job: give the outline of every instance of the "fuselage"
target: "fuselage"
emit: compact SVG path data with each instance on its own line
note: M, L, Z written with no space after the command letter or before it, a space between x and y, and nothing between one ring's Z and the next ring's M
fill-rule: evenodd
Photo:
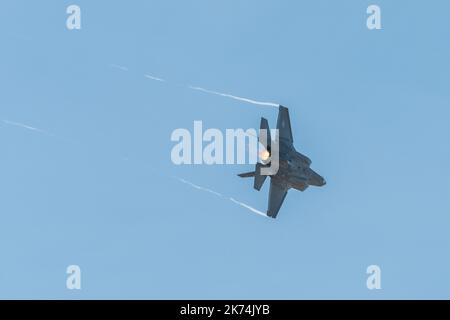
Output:
M280 153L279 164L279 169L276 175L272 176L272 178L287 186L298 190L303 191L311 185L314 186L322 186L326 184L325 179L310 168L311 160L306 156L296 151L293 146L284 146L283 150L289 150L286 152Z

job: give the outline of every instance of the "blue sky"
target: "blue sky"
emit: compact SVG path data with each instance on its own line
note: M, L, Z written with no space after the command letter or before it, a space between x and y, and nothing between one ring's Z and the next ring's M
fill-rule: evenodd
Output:
M295 1L115 1L75 1L82 9L82 30L66 30L66 1L15 1L3 1L0 16L1 49L0 54L0 195L0 298L123 298L178 299L255 298L274 299L329 298L450 298L450 258L447 247L450 240L449 99L450 51L448 14L450 7L448 1ZM277 111L191 90L185 86L194 85L249 98L280 103L289 106L296 148L313 160L312 168L326 178L327 186L289 193L277 220L263 218L229 201L192 188L171 177L177 176L265 211L269 188L253 191L251 181L239 179L235 174L251 170L251 166L175 166L170 159L172 131L177 128L192 128L194 120L201 120L207 128L256 128L262 115L275 125ZM366 26L366 8L374 2L382 8L382 30L369 31ZM78 264L82 271L82 291L66 290L66 266ZM366 268L374 263L382 269L382 290L366 289ZM169 80L167 84L144 78L145 73ZM43 130L38 131L16 126L15 122ZM127 66L127 72L110 65Z

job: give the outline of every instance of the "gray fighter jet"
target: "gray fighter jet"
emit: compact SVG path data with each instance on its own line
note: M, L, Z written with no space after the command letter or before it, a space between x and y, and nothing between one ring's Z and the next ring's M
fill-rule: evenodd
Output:
M289 189L293 188L304 192L310 185L320 187L326 184L325 179L310 168L311 160L304 155L296 151L293 145L293 140L289 112L287 108L280 105L277 123L278 137L274 142L278 141L278 171L274 174L270 176L270 188L267 214L269 217L276 218ZM264 153L259 155L263 163L257 162L255 171L241 174L238 175L243 178L254 177L254 188L259 191L263 185L268 173L262 174L261 169L270 167L273 158L271 154L273 142L271 138L268 122L265 118L261 118L259 140L265 148ZM261 138L264 132L265 138Z

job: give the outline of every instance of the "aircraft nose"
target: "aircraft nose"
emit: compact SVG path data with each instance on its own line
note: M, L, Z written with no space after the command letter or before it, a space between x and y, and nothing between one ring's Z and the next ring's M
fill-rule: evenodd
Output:
M321 176L312 170L311 171L311 175L310 184L316 186L324 186L326 184L326 180Z
M326 185L326 180L322 177L318 176L320 177L317 177L316 182L316 186L320 186L319 187Z

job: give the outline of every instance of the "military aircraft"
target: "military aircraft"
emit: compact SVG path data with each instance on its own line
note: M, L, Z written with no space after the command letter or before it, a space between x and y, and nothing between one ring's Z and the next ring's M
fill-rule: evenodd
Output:
M274 174L270 175L270 186L267 215L272 218L276 218L289 189L293 188L304 192L310 185L320 187L326 184L325 179L310 168L311 160L306 156L296 151L294 147L288 108L284 107L280 105L277 123L277 135L276 140L272 141L267 119L261 117L259 140L265 148L260 154L261 161L256 164L255 171L246 173L238 174L243 178L254 177L254 188L259 191L263 185L268 175L267 173L263 174L262 169L271 167L271 160L277 158L272 156L271 152L274 148L273 143L278 143L278 160L272 160L278 162L278 171Z

